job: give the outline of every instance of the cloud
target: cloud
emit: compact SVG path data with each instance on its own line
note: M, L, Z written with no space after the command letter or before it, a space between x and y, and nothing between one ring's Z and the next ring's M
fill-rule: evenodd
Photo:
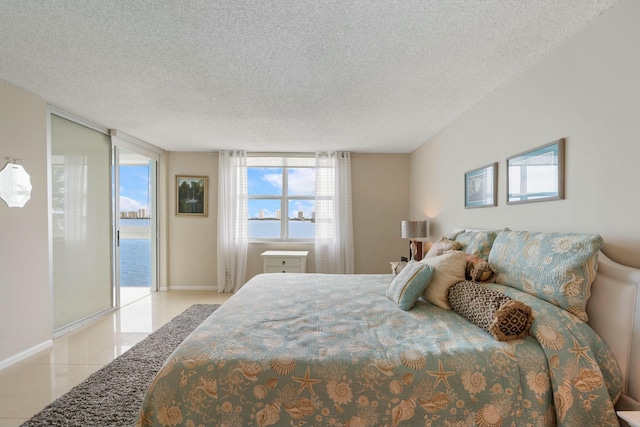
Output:
M282 174L274 173L272 174L264 174L262 179L276 188L280 190L282 187Z
M147 209L147 206L142 204L134 199L124 196L120 196L120 212L129 212L134 211L136 212L140 209Z
M315 191L315 168L290 168L288 174L288 189L290 195L313 195ZM282 188L282 173L272 173L261 176L263 180L279 190Z
M313 195L315 192L315 168L291 168L289 171L288 179L289 177L289 194L294 195Z

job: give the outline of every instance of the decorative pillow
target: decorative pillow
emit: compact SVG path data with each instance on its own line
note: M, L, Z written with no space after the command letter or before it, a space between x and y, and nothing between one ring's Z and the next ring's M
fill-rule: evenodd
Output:
M386 296L398 305L402 310L410 310L432 279L434 272L434 268L416 261L409 261L406 265L391 282L386 292Z
M487 288L474 282L460 282L450 288L448 294L449 302L453 310L492 335L498 340L505 341L526 337L533 321L532 309L524 303L513 299L495 290Z
M466 279L477 282L495 282L496 268L487 261L477 256L466 254Z
M448 291L451 286L456 283L465 280L466 258L465 253L461 251L451 251L438 256L425 258L418 262L434 267L435 271L433 278L422 294L422 297L433 304L445 310L450 310L451 308L448 302Z
M465 251L468 254L476 256L481 258L487 260L493 244L500 230L489 230L485 231L465 231L459 234L455 237L455 241L461 244L461 249Z
M455 229L455 230L448 234L446 234L442 237L445 237L450 240L454 240L457 238L455 237L466 230L462 229Z
M448 251L454 250L458 250L462 247L460 243L450 239L444 236L434 243L424 257L432 257L441 255Z
M576 233L531 233L524 231L502 231L496 238L488 260L497 270L496 283L507 285L524 291L564 309L586 322L588 318L585 308L590 294L591 284L595 278L597 266L597 255L603 243L602 237L596 234Z

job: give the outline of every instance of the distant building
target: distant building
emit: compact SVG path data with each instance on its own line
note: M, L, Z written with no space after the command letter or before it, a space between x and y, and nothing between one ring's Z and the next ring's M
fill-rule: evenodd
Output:
M276 217L279 221L281 218L281 211L279 208L276 212Z
M298 219L300 220L304 219L304 213L302 211L298 211Z

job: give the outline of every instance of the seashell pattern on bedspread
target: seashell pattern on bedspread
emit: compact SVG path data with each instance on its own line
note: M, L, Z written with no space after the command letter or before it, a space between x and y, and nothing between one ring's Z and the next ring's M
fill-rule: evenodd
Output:
M621 392L621 376L613 356L595 333L577 317L555 306L516 289L496 284L487 285L531 306L535 317L529 337L503 343L452 311L446 311L420 299L411 311L401 310L384 295L392 275L263 274L255 277L215 312L175 350L151 384L140 411L138 426L343 426L483 426L533 425L537 426L618 425L612 403Z

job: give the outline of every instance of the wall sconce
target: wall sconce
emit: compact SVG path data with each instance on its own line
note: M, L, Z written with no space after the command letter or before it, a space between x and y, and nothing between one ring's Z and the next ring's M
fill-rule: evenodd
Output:
M428 225L426 220L417 220L413 219L409 221L401 221L401 238L410 238L410 260L414 260L418 261L422 259L422 242L414 240L428 237L427 225Z
M9 207L23 207L30 198L32 187L29 174L25 170L21 164L14 163L19 159L10 159L5 168L0 173L0 197L6 202Z

